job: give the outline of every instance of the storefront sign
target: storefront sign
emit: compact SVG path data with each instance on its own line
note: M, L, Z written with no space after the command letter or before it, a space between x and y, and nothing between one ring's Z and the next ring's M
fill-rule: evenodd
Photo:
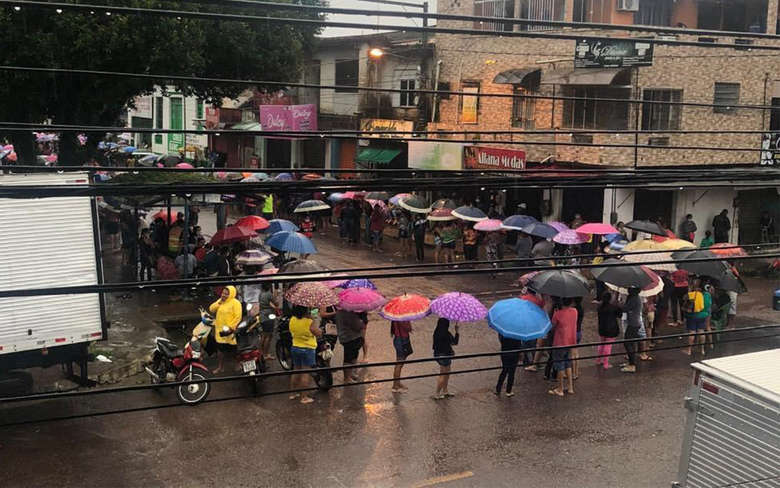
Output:
M489 169L514 170L525 169L526 155L525 151L499 149L486 147L474 146L466 146L464 149L464 167L471 169Z
M462 95L461 114L461 123L468 124L474 124L478 123L478 96L472 96ZM479 86L465 86L461 88L463 92L479 94Z
M134 101L135 106L134 115L138 117L152 118L152 96L143 96L141 97L136 97Z
M260 106L260 123L263 129L269 131L288 131L292 132L305 131L317 131L317 108L315 104L306 104L304 105L264 105Z
M219 128L220 116L220 108L207 106L205 112L205 125L206 129L215 129Z
M410 141L408 144L408 167L413 168L427 170L452 170L456 171L461 169L463 157L463 144L454 143L416 141Z
M184 134L178 133L168 133L168 143L167 147L168 153L177 153L179 149L184 147L185 138Z
M653 62L653 44L647 41L620 40L616 39L604 40L594 40L586 39L577 42L575 51L574 68L607 68L641 66L651 66Z
M364 134L363 137L384 138L403 138L410 137L414 127L412 121L385 119L361 119L360 126L361 132L371 132L371 134ZM405 132L408 134L392 134L398 132Z
M780 166L780 134L776 133L767 133L762 136L760 165L776 166Z

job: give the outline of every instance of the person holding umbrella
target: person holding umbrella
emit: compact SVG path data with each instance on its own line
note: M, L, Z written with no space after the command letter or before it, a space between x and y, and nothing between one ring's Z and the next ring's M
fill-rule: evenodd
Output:
M414 242L415 242L416 256L416 262L424 262L424 251L426 231L428 222L424 214L416 214L416 217L412 225Z
M339 309L336 314L335 319L338 335L338 339L344 349L343 354L343 364L346 366L357 364L359 353L364 343L364 336L366 324L357 312ZM354 368L351 368L343 370L345 384L354 382L358 380L357 374Z
M571 298L564 298L562 301L562 307L554 313L551 320L553 327L553 346L559 348L552 350L553 367L556 372L559 383L559 387L548 390L549 395L564 396L564 378L568 378L568 394L574 394L572 365L571 356L571 346L577 345L577 324L578 314L576 309L572 305L573 302Z
M632 287L628 289L628 296L622 308L627 315L626 329L624 335L624 339L636 339L641 336L642 322L642 312L643 306L639 293L640 289L636 287ZM636 373L636 362L637 342L626 342L624 345L628 358L628 362L621 365L621 372L632 373Z
M459 328L457 324L454 326L455 332L453 336L449 330L450 320L440 316L433 334L433 351L434 357L440 357L436 360L440 367L440 374L437 380L437 387L433 398L438 400L453 396L448 390L448 382L450 377L450 373L452 360L448 357L441 357L454 355L453 345L457 345L459 341Z

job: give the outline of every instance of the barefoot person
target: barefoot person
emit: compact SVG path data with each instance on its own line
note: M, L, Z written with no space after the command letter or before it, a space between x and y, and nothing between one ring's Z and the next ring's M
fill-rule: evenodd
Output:
M560 396L564 396L564 378L568 378L568 394L574 394L571 355L571 346L577 345L577 324L578 314L576 308L572 307L572 298L563 298L562 307L554 313L551 321L554 329L553 342L553 346L563 348L552 350L553 367L557 373L557 377L559 382L559 386L548 391L549 394Z
M433 351L434 357L437 357L437 362L440 366L440 374L437 379L437 387L433 399L443 399L447 397L453 396L448 390L448 380L449 382L452 359L444 356L450 356L454 355L453 345L457 345L459 341L459 329L456 323L454 336L449 330L450 321L445 318L439 318L433 334Z
M234 352L236 347L236 340L234 332L242 317L242 309L241 304L236 298L236 288L233 286L226 286L222 290L220 299L215 302L209 307L209 311L215 315L214 327L215 335L218 351L218 366L212 373L217 374L222 371L224 364L224 355Z
M396 350L396 361L405 361L413 352L410 340L410 334L412 330L411 322L406 321L391 321L391 335L393 339L393 345ZM394 372L393 376L394 380L392 390L395 393L401 393L409 390L400 381L403 364L396 364L394 368Z

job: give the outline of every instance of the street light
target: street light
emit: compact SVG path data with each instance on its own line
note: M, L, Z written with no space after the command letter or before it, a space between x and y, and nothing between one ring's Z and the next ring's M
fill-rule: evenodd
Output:
M375 48L370 49L368 54L371 58L378 59L384 56L385 54L384 50L380 48L375 47Z

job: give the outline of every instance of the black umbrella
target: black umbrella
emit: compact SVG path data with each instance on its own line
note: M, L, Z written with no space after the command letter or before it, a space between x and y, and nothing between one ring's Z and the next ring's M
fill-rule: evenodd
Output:
M559 297L581 297L590 293L585 278L575 272L563 270L549 270L538 273L531 279L529 286L538 293Z
M664 229L657 223L645 220L634 220L624 225L627 228L637 231L666 237L667 235Z
M447 208L454 210L458 207L455 201L450 199L438 199L431 205L432 209Z
M522 232L531 235L539 237L546 239L551 239L556 236L560 232L553 227L547 224L538 222L534 222L522 228Z
M452 215L463 220L475 222L479 222L488 219L488 217L483 211L476 207L468 206L463 206L453 210Z
M652 283L653 279L640 265L621 266L595 267L591 269L592 274L597 280L625 288L642 288ZM626 262L611 258L604 261L604 264L624 263Z
M425 199L419 196L412 196L400 200L399 203L400 206L405 209L415 213L427 213L431 211L430 207Z
M720 258L709 250L681 250L672 253L672 258L677 262L675 263L678 268L700 276L706 276L717 279L723 276L733 275L727 264L722 261ZM716 259L708 261L687 262L684 260L701 259L712 259Z
M367 200L379 200L384 201L389 200L390 196L387 192L383 191L374 191L366 194L364 198Z

